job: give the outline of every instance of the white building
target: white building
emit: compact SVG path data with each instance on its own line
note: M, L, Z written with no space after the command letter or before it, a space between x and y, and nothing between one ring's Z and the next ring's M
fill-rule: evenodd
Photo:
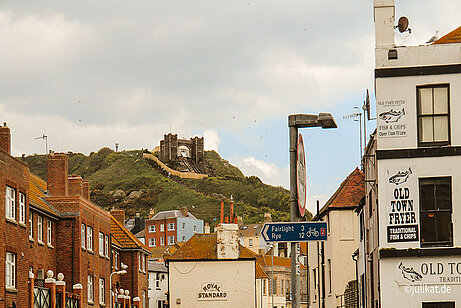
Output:
M349 305L350 295L356 293L356 268L352 256L358 245L358 218L354 211L358 206L360 201L364 196L364 175L357 167L341 184L337 190L315 216L312 221L326 221L328 225L328 236L326 241L308 243L309 289L309 307L354 307Z
M393 307L452 308L461 306L461 209L459 205L461 198L461 122L457 121L461 116L461 27L438 40L434 44L417 46L396 46L394 42L395 24L396 26L394 0L375 0L374 9L376 40L376 63L375 76L377 111L377 131L367 150L369 155L365 156L367 191L366 203L363 209L363 232L365 236L361 250L359 270L365 272L359 289L367 290L361 296L363 302L362 307Z
M267 301L267 276L256 262L256 255L250 250L240 245L238 241L238 224L220 224L216 229L217 233L205 234L196 234L170 256L166 257L169 270L169 277L170 307L180 308L209 307L217 308L224 307L233 307L258 308ZM266 290L265 294L259 294Z
M157 262L149 259L148 264L148 289L149 307L154 308L164 308L168 307L167 304L168 280L168 271L166 267L163 262Z

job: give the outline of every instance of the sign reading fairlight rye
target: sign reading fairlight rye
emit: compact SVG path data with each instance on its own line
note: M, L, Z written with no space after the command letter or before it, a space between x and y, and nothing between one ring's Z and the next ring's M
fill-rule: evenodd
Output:
M201 283L201 291L197 293L197 300L216 301L220 301L227 300L227 293L228 292L224 291L223 292L222 283L216 282L209 282L205 283Z
M378 116L378 136L382 138L403 137L407 137L406 118L405 100L385 100L377 102Z
M387 240L389 243L419 241L419 221L418 188L418 181L415 173L416 169L415 166L400 166L396 167L387 168L386 173L386 188L387 230Z

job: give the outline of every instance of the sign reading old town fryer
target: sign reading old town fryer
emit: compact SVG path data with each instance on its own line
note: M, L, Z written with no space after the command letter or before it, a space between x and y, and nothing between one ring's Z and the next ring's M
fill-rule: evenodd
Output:
M419 241L419 213L417 181L416 170L415 166L407 166L387 168L386 173L386 188L387 230L387 239L388 243Z
M205 283L201 283L201 291L197 293L197 299L200 301L204 300L207 301L220 301L227 300L227 293L228 292L224 291L223 292L222 283L216 282L209 282Z
M303 139L301 134L299 134L297 148L297 190L298 206L301 217L304 217L306 204L306 193L307 189L306 176L306 170L305 153L304 148Z

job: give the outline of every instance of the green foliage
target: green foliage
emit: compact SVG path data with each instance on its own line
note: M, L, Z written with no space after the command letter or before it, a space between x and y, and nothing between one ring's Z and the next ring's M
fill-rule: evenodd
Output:
M235 213L243 217L245 223L261 223L265 212L270 212L274 221L289 221L289 193L285 188L267 185L255 176L245 177L241 171L224 160L214 151L205 152L205 162L206 169L210 176L202 180L182 179L173 176L169 179L153 161L143 159L141 151L132 151L114 152L108 148L103 148L96 153L92 152L89 156L78 153L69 153L69 172L83 177L89 180L91 191L91 199L94 203L107 210L113 207L124 208L129 216L139 212L146 216L152 207L158 211L176 209L186 205L192 214L214 225L219 220L221 200L225 202L226 216L229 212L230 195L233 195L235 202ZM46 180L46 155L34 155L21 158L29 165L32 172ZM137 191L139 197L134 199L127 198L132 191Z

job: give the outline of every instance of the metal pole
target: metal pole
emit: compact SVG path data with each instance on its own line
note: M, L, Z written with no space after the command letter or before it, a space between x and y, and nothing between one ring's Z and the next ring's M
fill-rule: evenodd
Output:
M297 194L297 181L296 177L297 173L296 169L297 157L298 127L294 126L289 126L290 138L290 149L289 147L290 155L290 205L291 221L296 223L299 219L298 209ZM298 271L298 264L297 247L298 243L294 242L291 242L291 268L292 308L300 308L300 277Z
M271 298L272 303L271 304L273 308L274 304L274 279L273 275L274 259L274 253L273 248L274 250L274 245L272 245L271 254L271 259L272 257L271 264L272 265L271 272L271 277L272 281L271 288L271 294L272 300Z

